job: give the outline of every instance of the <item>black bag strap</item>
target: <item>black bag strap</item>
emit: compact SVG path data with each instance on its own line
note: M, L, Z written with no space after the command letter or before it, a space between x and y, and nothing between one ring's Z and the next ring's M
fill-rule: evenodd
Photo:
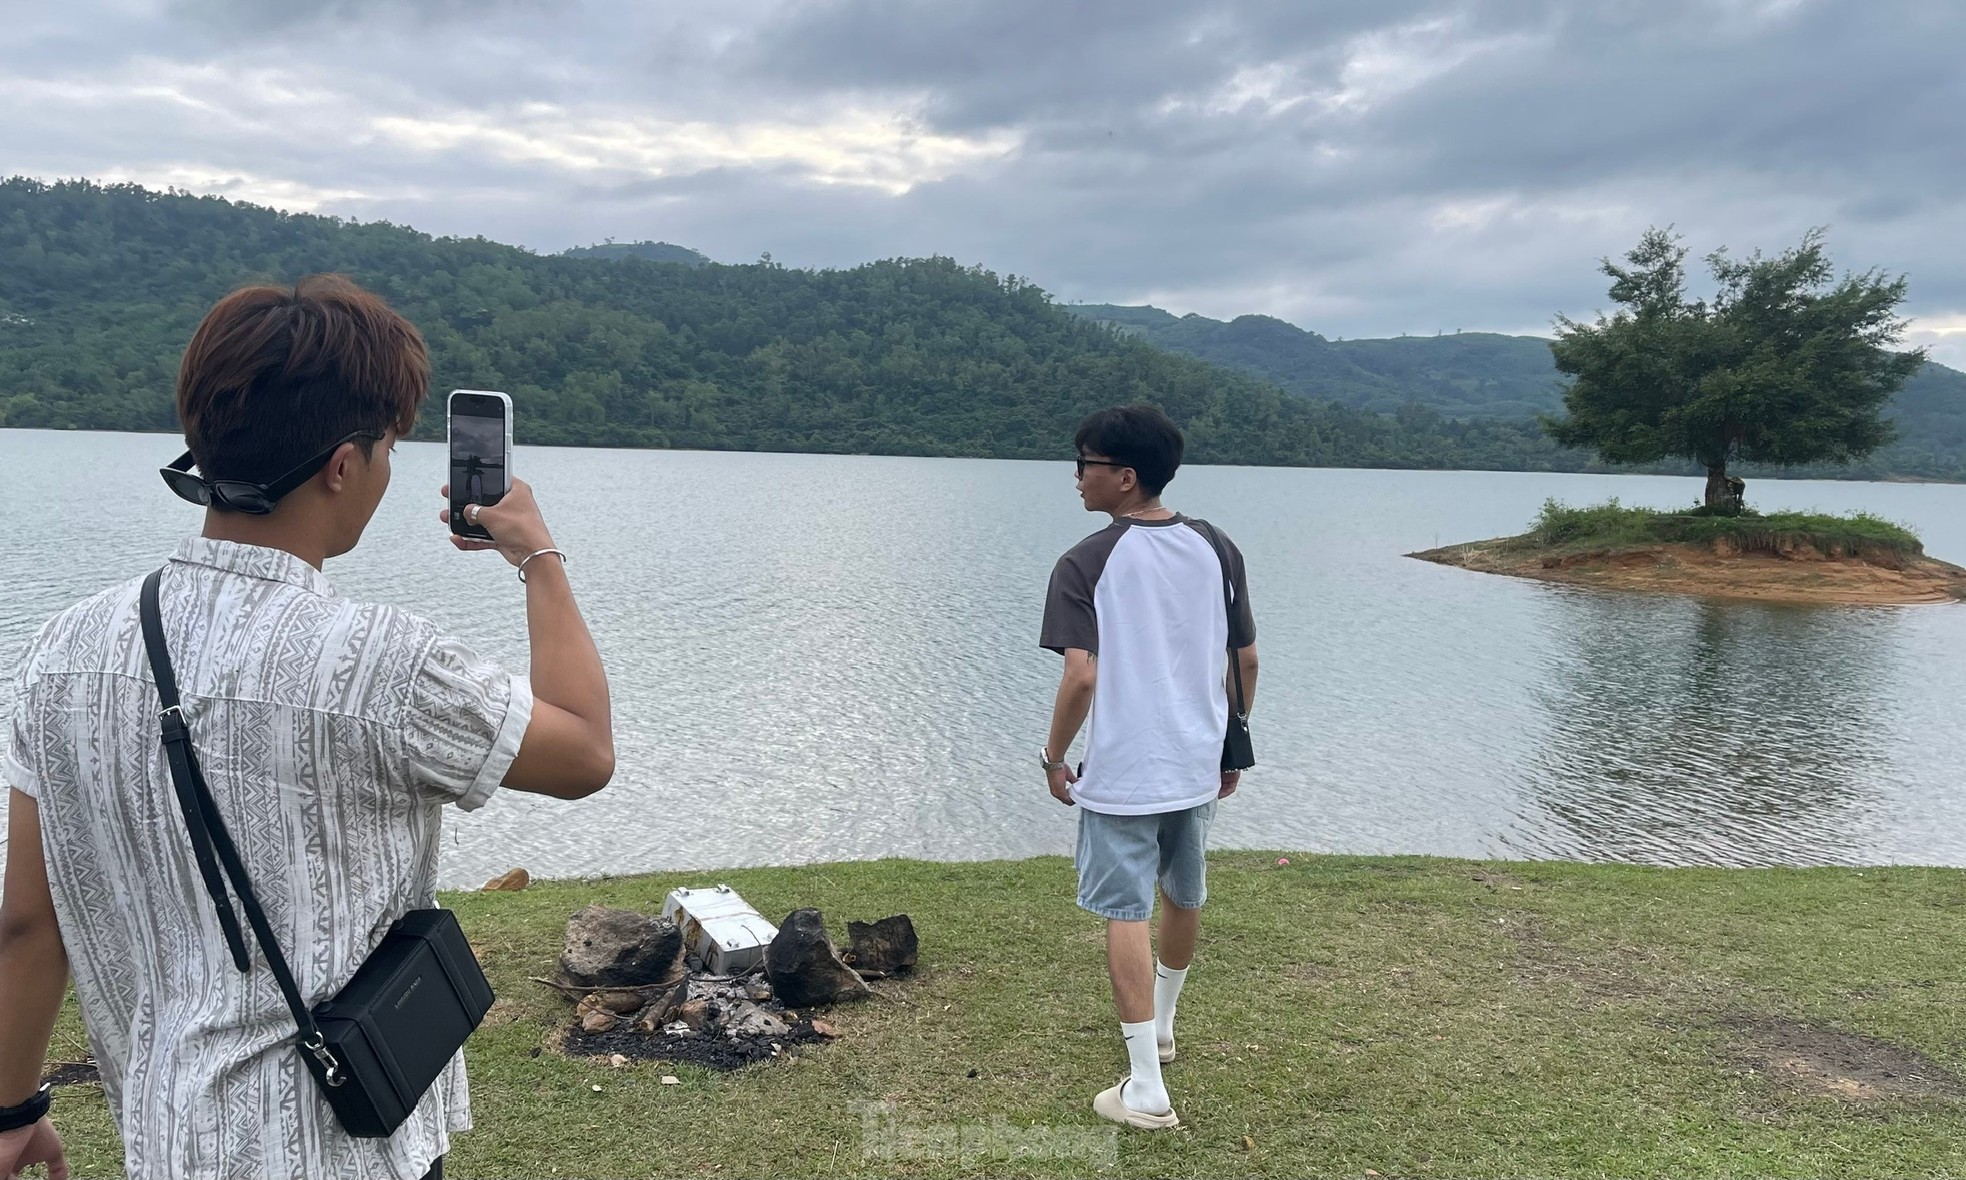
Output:
M1235 691L1237 716L1246 721L1248 715L1237 649L1233 641L1233 631L1235 614L1234 595L1227 554L1219 533L1211 523L1193 518L1189 518L1204 535L1216 553L1222 574L1224 599L1229 631L1228 660L1232 672Z
M317 1057L327 1069L333 1086L339 1071L322 1038L250 884L248 874L206 782L193 749L163 631L160 603L161 569L150 574L142 585L140 615L144 640L162 708L159 715L164 748L179 805L183 813L198 868L213 903L235 966L242 972L250 971L250 956L219 871L223 869L298 1027L302 1047Z

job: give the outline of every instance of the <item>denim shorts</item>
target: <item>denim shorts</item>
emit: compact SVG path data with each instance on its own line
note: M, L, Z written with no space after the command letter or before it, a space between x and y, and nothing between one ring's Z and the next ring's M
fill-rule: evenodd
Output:
M1157 882L1173 904L1182 908L1200 908L1206 900L1206 839L1217 805L1212 801L1190 809L1145 815L1114 815L1081 809L1075 860L1079 877L1078 906L1100 916L1119 921L1145 921L1151 916Z

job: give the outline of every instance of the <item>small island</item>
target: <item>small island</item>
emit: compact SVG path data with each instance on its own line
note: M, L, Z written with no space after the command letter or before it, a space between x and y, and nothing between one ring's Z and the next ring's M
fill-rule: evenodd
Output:
M1966 569L1925 556L1919 538L1904 527L1863 512L1846 516L1794 513L1761 514L1748 509L1665 512L1625 506L1616 501L1578 509L1548 500L1530 531L1517 536L1450 546L1407 555L1422 560L1473 570L1606 589L1691 594L1721 598L1810 605L1908 605L1966 600Z
M1906 281L1874 270L1837 277L1817 229L1781 255L1712 253L1706 258L1716 289L1704 299L1686 292L1686 248L1672 231L1652 228L1622 262L1600 261L1618 311L1587 324L1561 315L1552 351L1557 369L1573 379L1564 391L1564 415L1543 420L1549 435L1564 445L1590 449L1610 465L1689 461L1706 470L1704 495L1689 512L1662 512L1610 503L1577 509L1549 500L1531 530L1523 535L1432 550L1408 556L1469 569L1595 587L1798 604L1906 605L1966 600L1966 569L1927 557L1911 531L1870 514L1760 513L1748 507L1736 462L1788 468L1812 462L1845 462L1870 454L1894 435L1882 407L1922 362L1922 351L1894 352L1907 324L1895 311L1905 298Z

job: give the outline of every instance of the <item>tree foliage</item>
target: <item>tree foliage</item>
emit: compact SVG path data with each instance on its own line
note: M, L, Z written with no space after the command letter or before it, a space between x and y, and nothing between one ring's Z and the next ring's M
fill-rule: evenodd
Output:
M1708 504L1724 497L1729 467L1739 460L1785 467L1816 462L1842 462L1868 455L1893 437L1881 412L1891 397L1925 363L1922 351L1892 352L1906 325L1896 312L1906 293L1904 278L1888 279L1875 270L1836 279L1819 231L1810 231L1799 246L1772 258L1756 253L1738 260L1719 250L1706 259L1717 288L1710 302L1687 297L1684 247L1677 236L1657 228L1648 231L1622 264L1602 262L1618 312L1587 325L1563 316L1552 351L1558 370L1574 378L1564 397L1567 416L1546 422L1552 437L1566 446L1587 447L1611 463L1647 463L1674 458L1692 460L1708 471Z
M1368 410L1283 392L1267 380L1214 367L1072 314L1031 283L940 258L881 261L845 270L799 271L769 261L730 267L637 242L548 257L481 239L435 238L403 227L276 211L181 193L17 178L0 182L0 426L162 431L176 428L171 396L178 357L199 317L217 298L246 281L288 281L313 271L342 271L387 297L422 329L432 348L434 388L503 388L515 397L517 437L529 443L1039 458L1067 453L1073 426L1091 408L1138 399L1159 403L1187 429L1194 461L1286 465L1573 470L1604 466L1589 454L1557 447L1531 418L1462 420L1410 397L1381 398ZM1951 413L1929 459L1941 465L1966 452L1966 397L1940 380L1922 396ZM435 412L420 427L421 438L442 435ZM1278 335L1276 322L1246 326Z
M423 330L432 351L435 388L502 388L514 397L517 437L531 443L1037 458L1067 454L1074 425L1090 409L1119 402L1158 402L1185 428L1195 461L1257 464L1455 467L1556 465L1557 449L1522 423L1408 422L1288 395L1268 383L1169 353L1068 313L1032 283L941 258L881 261L845 270L800 271L767 261L739 266L539 255L482 239L435 238L395 225L286 213L182 193L17 178L0 182L0 426L172 430L176 359L200 315L240 283L339 270L385 296ZM418 433L437 438L442 424L428 414Z
M1227 323L1192 314L1178 317L1150 306L1073 304L1071 312L1119 327L1155 345L1259 377L1294 393L1382 413L1414 415L1421 406L1449 419L1501 417L1519 421L1561 411L1563 390L1547 338L1475 332L1455 332L1370 339L1332 340L1267 317L1244 316ZM1841 463L1820 462L1786 468L1785 474L1824 478L1878 478L1894 474L1966 480L1966 373L1927 360L1891 399L1883 415L1895 427L1896 439L1869 457ZM1587 451L1551 452L1559 463L1602 463ZM1692 466L1684 460L1651 465L1653 470L1690 471ZM1740 469L1751 476L1766 470L1747 463Z
M571 248L561 252L563 256L617 260L625 258L637 258L658 262L674 262L692 266L707 264L711 260L696 250L666 242L643 241L631 243L617 243L611 240L586 247Z

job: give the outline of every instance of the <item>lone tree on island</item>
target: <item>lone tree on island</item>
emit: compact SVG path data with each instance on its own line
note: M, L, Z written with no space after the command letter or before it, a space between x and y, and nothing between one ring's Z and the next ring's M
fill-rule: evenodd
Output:
M1619 310L1588 325L1560 315L1552 350L1557 369L1574 378L1564 396L1566 417L1543 419L1547 432L1560 444L1593 449L1608 462L1638 463L1685 457L1708 470L1704 503L1713 510L1739 506L1740 480L1730 480L1727 467L1735 460L1782 465L1857 459L1891 440L1893 428L1879 416L1888 399L1924 362L1924 351L1894 352L1907 324L1895 312L1907 289L1903 276L1887 281L1877 270L1835 278L1818 229L1808 232L1799 246L1770 259L1757 252L1740 261L1717 249L1706 260L1718 288L1711 302L1686 299L1684 264L1688 251L1671 231L1652 228L1619 265L1606 258L1600 264Z

